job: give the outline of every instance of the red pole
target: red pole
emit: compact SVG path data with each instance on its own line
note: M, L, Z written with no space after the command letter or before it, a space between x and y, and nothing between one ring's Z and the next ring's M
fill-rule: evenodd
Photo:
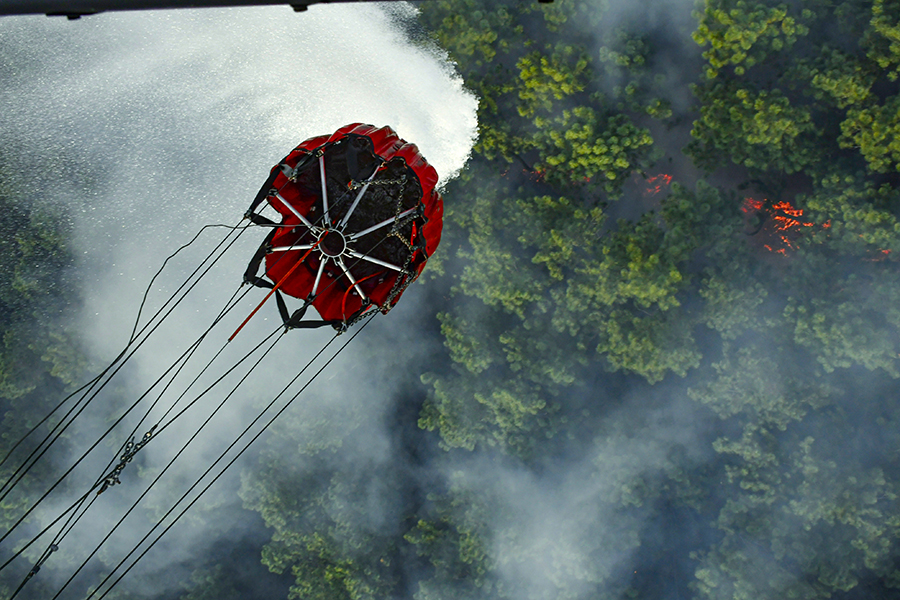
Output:
M306 259L309 255L319 244L323 238L320 238L296 263L279 281L270 291L265 297L257 306L246 318L230 337L228 338L228 342L232 341L239 332L264 304Z

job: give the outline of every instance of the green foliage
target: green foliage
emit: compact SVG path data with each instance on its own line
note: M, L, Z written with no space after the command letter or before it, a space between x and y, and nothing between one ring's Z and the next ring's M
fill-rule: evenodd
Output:
M433 3L422 7L422 21L433 30L434 39L449 52L469 86L479 97L479 137L474 150L485 157L518 164L526 154L538 157L533 167L549 182L561 185L593 185L615 196L633 169L647 167L652 161L649 131L621 112L597 87L597 60L589 51L593 44L592 23L597 23L605 8L601 2L550 4L477 2L473 0L461 4ZM629 104L635 112L668 115L659 98L650 99L633 86L628 88ZM548 39L552 34L558 42L537 44L535 38ZM601 60L609 56L609 50L602 50ZM632 55L631 61L645 60Z
M534 122L539 129L535 137L541 150L541 161L535 168L544 173L548 182L561 185L596 182L606 192L615 194L632 171L644 165L649 155L646 151L653 143L647 130L636 127L630 119L621 114L609 117L603 122L596 110L589 107L578 107L571 110L564 110L561 116L549 120L537 117Z
M695 555L699 562L695 589L704 598L782 598L786 596L811 600L830 597L857 587L861 573L875 573L889 581L898 577L891 558L896 549L890 540L896 538L900 521L895 516L897 497L895 486L887 481L881 469L842 469L822 451L826 443L810 437L780 436L762 428L748 431L740 442L717 442L718 451L741 458L741 468L731 468L728 473L730 499L719 514L716 525L725 533L723 539L712 550ZM787 485L794 491L791 495L781 492Z
M739 270L739 277L725 277L723 273L708 269L698 292L704 301L703 323L709 328L718 332L723 341L734 340L748 331L757 330L764 325L758 314L758 310L765 301L768 295L766 288L759 282L752 279L746 271Z
M809 81L813 90L818 90L824 93L813 92L813 96L820 101L833 101L839 109L859 104L870 98L871 90L876 78L876 73L861 60L839 50L825 47L822 54L813 60L810 67L799 61L796 74L798 79Z
M261 556L264 566L293 580L288 597L317 600L561 598L684 597L666 586L678 573L693 572L696 598L835 598L847 594L888 596L899 586L900 408L896 400L900 366L900 231L897 178L900 167L900 5L897 0L789 3L765 0L704 0L693 37L704 53L699 71L670 73L672 47L601 2L446 0L421 4L420 21L456 64L468 88L479 96L479 136L468 168L448 186L442 262L433 295L445 360L433 360L408 402L423 431L401 431L418 468L474 463L467 473L408 478L371 446L373 424L389 418L338 398L283 423L243 480L242 499L272 530ZM0 189L0 395L6 448L35 422L50 395L80 380L82 358L70 335L55 324L72 300L65 219L20 204L20 191ZM242 597L243 592L225 567L202 566L182 600ZM630 187L666 157L687 181L651 198ZM691 121L690 158L713 174L706 183L666 152ZM30 482L3 502L3 524L27 502ZM359 366L353 377L379 383L389 370ZM697 110L682 108L683 81L692 81ZM631 561L653 567L649 576L621 568ZM431 457L430 436L451 454ZM760 201L752 212L743 201L747 195ZM382 348L357 363L369 366ZM486 463L488 476L471 476Z
M871 11L872 17L870 22L871 28L864 39L864 44L868 49L867 56L876 62L879 67L886 72L889 81L896 81L900 72L900 4L895 0L873 0Z
M785 308L785 318L794 324L794 339L797 344L808 349L828 373L838 368L848 368L858 364L870 370L880 368L895 376L900 376L898 368L898 346L893 329L880 329L872 326L880 319L880 304L865 306L853 301L842 302L829 299L813 299L810 306L796 306L793 302Z
M324 600L359 600L392 597L398 595L403 566L399 525L390 521L396 505L402 505L405 486L402 475L373 450L372 417L369 407L359 402L359 397L351 394L325 401L310 394L303 398L308 402L306 409L286 413L273 428L256 464L243 473L240 495L247 509L258 512L271 532L271 539L262 549L262 562L271 572L292 575L293 581L287 597ZM381 374L387 370L376 355L359 360ZM358 373L361 382L375 375ZM385 507L383 513L374 509L379 506Z
M481 137L466 176L448 186L447 197L466 198L465 208L446 219L453 245L447 262L457 304L439 315L450 367L422 377L431 390L418 424L441 435L442 446L473 451L492 446L534 465L565 440L584 445L586 431L605 434L607 454L596 464L613 491L592 501L628 524L624 506L648 508L664 499L715 516L709 541L694 548L695 592L705 598L825 598L857 588L864 577L889 587L894 580L896 459L879 468L837 460L844 426L866 431L872 422L846 418L856 395L843 384L863 373L886 383L899 376L900 313L893 253L897 251L897 194L891 179L876 179L870 173L894 174L894 96L884 94L891 72L874 58L875 40L891 23L861 19L858 5L793 7L769 2L708 2L698 15L697 42L705 46L706 76L693 88L699 105L688 154L708 170L736 164L748 175L743 186L720 191L700 180L694 190L677 185L638 218L611 223L598 189L615 198L623 178L639 168L654 140L643 137L636 114L669 116L652 71L653 39L621 28L605 32L600 52L592 58L574 35L552 45L528 40L507 73L461 69L471 88L482 92ZM527 543L488 511L503 500L457 486L442 496L407 536L434 570L419 586L418 598L504 597L495 575L527 564ZM719 435L696 443L716 455L702 470L685 467L684 457L673 457L661 477L649 477L617 451L623 439L605 427L615 418L606 398L580 402L580 383L602 368L654 384L690 374L690 398L722 422ZM569 581L603 583L594 594L625 593L599 565L571 557ZM591 88L599 70L625 80L612 90ZM858 48L825 25L840 12L841 34L861 42ZM741 196L764 197L757 215L751 215ZM879 430L887 432L894 417L887 415Z
M827 404L827 394L815 386L793 376L794 364L781 364L773 358L767 347L758 345L735 348L728 344L722 360L712 364L714 376L709 378L703 385L691 389L689 393L693 399L706 405L722 419L729 419L738 416L745 417L751 429L761 425L773 430L783 431L792 423L801 421L813 409L821 408Z
M696 160L705 166L715 165L722 153L727 153L735 163L752 169L766 170L775 166L787 173L799 171L818 158L812 116L808 108L801 106L792 106L790 101L780 90L762 91L743 87L737 82L732 80L722 83L711 83L694 89L702 102L700 119L694 122L692 135L696 138L691 150Z
M367 531L359 525L364 518L365 502L359 503L360 494L364 495L368 482L342 470L332 473L291 469L288 456L280 454L269 458L252 478L246 476L242 494L247 508L258 511L273 530L272 540L262 548L262 561L273 573L291 572L295 580L288 597L322 600L344 599L353 600L380 598L388 595L395 582L391 567L392 541ZM301 494L293 493L294 489L302 490Z
M538 52L533 52L520 58L517 63L522 87L518 93L519 97L523 102L518 108L519 114L524 117L534 117L537 111L547 111L553 108L553 100L562 100L567 97L584 91L587 83L585 75L588 74L589 59L585 53L572 46L561 46L559 52L548 56Z
M649 213L635 223L620 223L618 229L599 237L606 221L601 210L579 208L572 200L547 196L517 200L513 211L504 210L500 193L482 201L477 193L458 192L474 199L466 221L470 230L469 246L459 250L466 263L459 275L459 290L479 299L489 308L477 309L478 321L470 319L471 304L440 315L445 344L457 368L455 373L426 377L433 391L419 422L423 428L440 431L444 445L472 449L481 443L527 454L533 450L537 431L552 436L564 414L556 398L577 381L591 364L641 375L651 382L660 382L667 373L684 376L701 361L692 330L697 321L683 310L679 296L697 284L685 270L698 250L720 255L731 251L709 242L726 232L739 232L740 218L728 198L701 184L696 194L677 185L661 204L660 215ZM515 261L514 256L531 256L531 266ZM492 249L510 248L503 257ZM509 231L522 232L512 240Z
M841 148L855 150L873 172L894 172L898 157L897 96L884 96L884 90L895 89L898 38L896 2L848 2L835 7L820 2L798 10L776 2L739 2L733 6L719 0L706 0L694 38L699 44L711 46L704 53L708 78L693 89L701 104L701 118L695 122L690 154L703 167L709 170L724 164L723 156L758 173L793 173L806 171L816 178L830 173L827 160L839 154ZM864 10L873 16L867 22L859 16ZM838 31L832 25L836 20L845 31Z
M733 66L735 75L743 75L745 70L764 61L769 52L790 51L799 37L809 34L809 29L804 23L814 18L814 13L805 8L798 17L790 16L788 5L771 6L765 2L751 2L740 0L734 3L717 0L707 0L702 15L698 14L700 24L693 36L697 44L710 47L703 55L709 64L706 71L707 78L714 79L725 66Z
M879 184L860 173L831 173L821 179L808 196L800 199L808 209L810 218L820 227L815 231L815 242L825 244L839 253L872 259L882 259L894 249L900 247L900 222L894 214L900 202L900 192L888 184Z
M531 435L545 424L546 400L541 397L539 387L515 380L509 385L502 387L492 384L479 385L467 376L451 375L440 378L430 374L423 377L423 382L433 386L433 390L419 420L419 426L430 431L439 430L443 446L447 448L457 447L472 450L479 444L495 445L523 452L533 444Z
M864 108L855 108L848 111L846 120L841 123L842 136L840 142L841 148L858 148L872 171L881 173L896 172L900 167L900 94L887 99L883 105L871 105Z
M723 532L721 541L694 556L698 561L694 588L703 598L824 598L855 588L862 573L874 572L883 577L895 577L890 557L895 551L893 541L900 521L895 518L897 496L895 486L880 468L868 468L846 461L847 446L839 440L854 435L839 403L844 401L844 389L828 384L825 378L804 368L802 360L783 362L784 353L773 359L773 351L789 341L777 338L768 344L735 348L727 346L723 360L714 365L715 379L691 391L692 396L741 428L736 435L722 436L712 444L717 452L730 459L725 465L721 507L714 525ZM877 397L853 395L852 411L866 410L868 402L881 402ZM894 415L896 406L886 410Z
M469 491L456 487L449 498L429 497L435 506L431 520L420 519L412 529L404 535L404 540L415 546L417 554L427 558L434 570L430 578L419 582L419 590L413 597L417 600L430 600L440 598L491 598L504 597L497 591L496 580L489 574L495 566L489 552L490 536L487 525L487 507L484 503L484 498Z
M78 287L73 275L74 262L70 245L71 233L65 209L52 211L40 204L39 195L8 165L6 152L0 155L0 329L0 453L5 462L0 468L0 481L8 482L25 456L22 451L6 460L13 446L43 419L68 391L84 380L86 360L69 326L78 306ZM5 497L0 505L0 532L7 532L47 489L49 479L56 476L54 460L68 449L68 440L63 438L11 488L5 488ZM51 597L53 577L31 581L23 597ZM14 568L3 573L0 592L9 597L20 583L24 573ZM37 428L34 435L44 437L57 421L52 419ZM40 543L25 551L23 560L38 560ZM36 510L26 527L46 518L45 506ZM10 550L24 543L14 535L6 542Z
M433 282L446 362L430 362L418 425L451 454L491 462L491 473L525 473L496 481L454 472L439 484L423 486L429 500L403 514L404 525L391 533L362 526L368 480L398 481L375 464L363 479L339 465L358 425L354 416L318 424L294 423L294 437L315 439L306 448L277 437L255 476L245 478L243 497L274 531L262 557L269 569L294 575L293 598L391 598L405 584L419 600L478 598L675 597L665 581L669 573L694 572L692 587L697 598L829 598L897 587L899 462L883 449L899 445L896 382L900 375L900 300L898 198L896 1L850 0L841 4L706 0L697 13L695 40L703 49L703 65L693 78L697 110L673 116L673 77L658 68L667 63L652 32L621 19L608 23L602 3L457 1L423 3L420 20L456 64L468 87L479 96L479 136L467 169L448 185L441 275ZM649 200L630 190L622 207L611 204L663 154L656 146L665 129L694 121L687 153L701 169L722 170L691 185L675 185ZM567 497L565 470L554 480L554 468L574 454L584 458L577 493ZM608 558L639 555L653 575L618 572ZM400 556L420 561L416 576L406 581L395 567ZM537 491L527 486L531 475L560 487ZM526 528L548 522L552 537ZM519 589L513 573L532 584Z
M12 400L29 393L45 382L47 371L32 368L45 360L51 363L50 374L66 384L73 384L85 365L65 332L58 329L63 308L72 302L73 291L67 279L67 269L71 268L71 256L65 242L66 234L61 223L48 214L19 207L13 197L0 197L7 215L0 237L4 264L0 272L0 299L3 327L0 355L0 396Z

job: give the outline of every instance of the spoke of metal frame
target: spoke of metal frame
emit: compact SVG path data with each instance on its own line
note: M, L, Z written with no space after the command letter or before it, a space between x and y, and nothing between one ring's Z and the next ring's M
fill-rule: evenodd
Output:
M348 249L347 253L351 256L358 259L363 260L388 268L392 269L399 272L403 272L403 268L394 264L383 261Z
M321 279L327 259L322 255L312 290L309 296L314 297L317 293L318 287Z
M338 226L339 229L343 229L346 225L349 219L355 210L362 197L366 191L379 170L380 169L376 168L356 197L354 201Z
M296 245L277 247L270 248L270 252L284 251L299 250L307 250L315 246L311 244L304 244L300 245Z
M300 213L289 203L283 197L278 191L273 195L280 201L309 229L314 232L318 232L322 230L314 226Z
M324 161L324 155L319 155L319 166L321 182L321 194L323 206L323 213L326 226L330 225L329 208L327 195L325 170Z
M360 296L363 301L367 301L367 297L358 285L357 283L341 258L337 256L336 261L352 284Z
M347 236L347 241L353 241L365 235L392 223L396 220L402 219L404 217L409 215L418 210L418 206L405 211L394 217L387 219L360 232Z

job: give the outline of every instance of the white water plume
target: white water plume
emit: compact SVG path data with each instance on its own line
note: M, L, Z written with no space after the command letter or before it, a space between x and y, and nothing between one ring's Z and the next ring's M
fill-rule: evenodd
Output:
M99 14L73 22L45 17L0 18L0 50L3 84L0 94L0 127L31 190L47 206L75 206L74 238L82 274L82 316L76 328L99 364L114 357L127 341L143 291L163 260L205 223L237 224L271 167L301 141L353 122L392 126L400 136L415 143L445 181L463 167L475 137L475 102L440 51L408 40L397 20L410 17L411 7L360 5L313 6L307 13L295 14L287 7L246 8ZM252 231L210 273L133 360L116 394L131 399L141 392L207 327L239 282L247 261L265 232ZM171 499L246 424L253 409L246 397L218 415L211 432L189 450L192 464L178 468L160 495ZM317 332L290 336L264 361L262 375L251 381L257 401L271 397L331 334ZM152 288L145 317L167 296L225 233L214 229L173 260ZM166 432L170 440L141 450L149 472L157 471L203 418L202 408ZM279 323L273 303L258 314L213 371L217 373ZM176 543L148 558L153 569L163 569L212 544L232 526ZM94 515L67 546L90 548L110 522ZM111 420L102 407L95 409L82 431L97 432ZM229 334L220 327L202 356L210 357ZM69 496L53 498L47 517L72 500ZM241 319L263 295L260 291L238 309ZM128 533L110 553L119 553L135 541ZM349 369L352 359L348 352L333 369ZM416 290L411 288L404 300L414 307ZM196 371L192 367L180 380L182 387Z

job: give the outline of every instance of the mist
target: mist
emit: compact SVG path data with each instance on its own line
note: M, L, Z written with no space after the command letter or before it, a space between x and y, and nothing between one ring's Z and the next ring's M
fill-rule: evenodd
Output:
M0 51L3 57L0 122L19 184L34 193L22 202L70 216L80 295L71 299L77 318L58 326L75 331L97 372L127 344L144 292L163 261L207 224L237 225L271 166L303 140L354 122L388 125L416 145L446 183L464 166L475 136L475 101L438 48L409 38L406 29L415 9L392 3L388 6L358 5L316 7L301 15L285 7L102 14L72 22L43 16L0 19ZM383 413L391 404L393 380L380 370L399 367L422 347L412 330L375 322L321 377L321 385L303 396L305 422L356 423L357 452L385 465L393 461ZM334 333L312 331L286 336L147 497L143 506L100 551L104 561L113 565L261 409ZM205 331L239 285L247 262L266 232L251 230L234 245L139 350L107 391L78 419L74 435L83 449ZM150 553L124 586L146 598L184 591L192 560L259 534L260 525L237 496L241 466L234 467L194 510L216 510L214 520L184 520ZM239 378L236 371L145 449L123 474L124 484L106 492L40 573L57 590L69 574L52 568L54 560L79 563L145 486L132 472L139 468L144 478L157 474ZM69 479L68 493L56 493L38 513L45 525L85 489L112 456L162 386L157 386L133 415ZM150 288L141 327L228 231L210 229L171 259ZM202 345L137 434L161 416L264 294L258 291L241 303ZM185 398L190 399L281 323L273 303L261 310ZM413 286L390 319L395 323L415 321L420 286ZM94 567L62 595L74 597L99 581ZM389 365L371 361L372 349L399 348ZM299 445L313 430L298 429L291 434ZM61 471L72 459L52 455ZM333 350L349 339L350 333L334 342ZM251 593L265 595L266 584Z
M196 598L356 597L513 599L805 597L863 597L896 579L896 409L896 280L891 267L893 208L869 213L863 191L814 187L812 175L786 180L775 158L753 169L727 153L758 158L738 127L716 130L714 109L705 134L693 134L706 93L727 107L729 85L754 87L736 75L723 86L705 79L702 47L690 38L702 15L688 1L565 3L519 6L525 24L546 36L544 50L504 5L470 12L441 5L433 14L458 65L421 33L414 8L401 4L315 6L299 16L284 7L98 15L72 23L35 16L0 20L0 122L23 203L70 217L80 290L61 328L75 332L97 372L126 345L147 285L165 259L206 224L236 225L271 166L302 140L356 121L390 126L417 146L441 175L447 209L441 253L394 310L335 339L324 356L311 360L334 336L330 330L290 332L229 398L244 371L233 372L140 453L29 585L34 597L59 589L75 567L222 400L223 408L62 597L81 597L110 570L309 360L310 366L275 407L283 407L342 344L359 335L116 589L129 598ZM249 230L231 247L77 423L72 448L92 441L205 331L234 291L264 232ZM140 437L221 347L225 349L181 403L191 399L281 324L272 302L230 344L224 342L264 294L253 289L206 339L145 422L137 422L158 393L155 389L36 516L32 528L45 524L76 498L134 428ZM174 256L150 288L143 324L229 229L214 227ZM751 235L743 200L764 182L809 219L798 234L768 224ZM569 147L563 123L605 139L613 122L634 152L621 154L620 189L598 184L614 154ZM758 65L768 83L777 63L805 67L785 42L785 51ZM825 170L864 172L867 164L850 149ZM667 118L628 103L655 98L671 104ZM520 73L521 58L543 52L550 68ZM650 59L627 68L610 59L609 48ZM754 127L749 103L730 112L738 126ZM541 152L564 157L553 184L551 162L536 168ZM705 141L709 173L685 145ZM481 151L476 134L513 149ZM72 460L58 451L47 458L58 471ZM481 63L477 52L515 47ZM810 106L838 124L814 93ZM653 152L634 142L648 128ZM468 93L457 68L485 98ZM893 172L872 181L896 186ZM555 86L571 74L571 94Z

